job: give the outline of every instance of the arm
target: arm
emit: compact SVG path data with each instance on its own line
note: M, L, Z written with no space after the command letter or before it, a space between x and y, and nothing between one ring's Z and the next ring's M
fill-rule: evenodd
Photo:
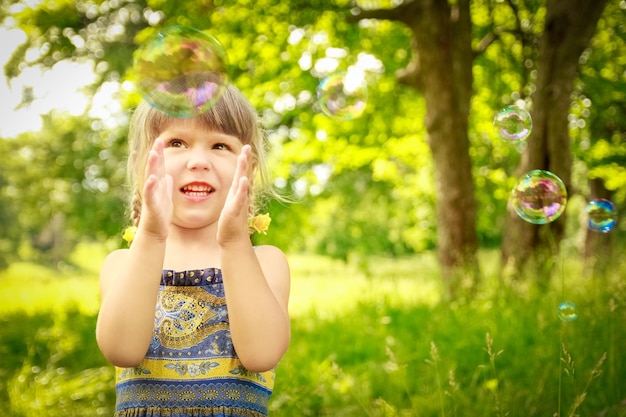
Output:
M156 302L165 252L165 244L173 211L171 198L172 180L165 172L163 154L163 142L157 138L148 157L143 197L142 215L135 238L130 248L112 252L104 261L100 276L101 306L96 327L96 339L103 354L112 364L122 367L135 366L141 362L147 352L153 331Z
M105 358L115 366L130 367L138 365L147 353L154 326L154 318L157 294L161 275L165 243L146 236L139 231L130 249L122 249L111 253L104 261L100 276L101 306L96 327L96 339Z
M288 314L288 302L290 287L290 275L289 268L285 255L278 248L271 246L262 246L254 249L249 240L223 247L221 253L222 271L229 314L232 340L236 351L243 365L250 371L259 372L273 368L287 350L290 339L290 322Z
M246 144L239 155L237 165L229 195L221 214L218 225L217 240L220 247L220 260L230 321L231 335L236 352L244 367L253 372L265 371L275 366L286 351L290 340L290 322L288 312L288 302L290 287L290 273L286 258L282 251L272 246L262 246L255 249L251 243L248 231L248 180L246 174L251 150Z

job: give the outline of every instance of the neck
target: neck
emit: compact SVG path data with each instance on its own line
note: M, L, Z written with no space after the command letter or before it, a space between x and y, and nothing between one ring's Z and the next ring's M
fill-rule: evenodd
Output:
M174 226L170 227L169 233L166 244L166 249L163 269L183 270L198 269L209 267L220 267L219 247L216 240L216 235L217 227L212 225L204 228L196 229L187 229Z

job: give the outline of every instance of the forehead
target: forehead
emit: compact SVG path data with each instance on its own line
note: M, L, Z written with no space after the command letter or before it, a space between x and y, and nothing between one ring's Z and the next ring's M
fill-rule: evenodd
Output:
M205 119L200 117L188 118L180 118L166 117L157 122L157 130L162 131L175 129L196 130L200 130L222 132L219 128Z
M211 125L201 118L196 118L182 119L170 118L167 122L162 124L159 134L172 135L179 135L183 136L192 135L199 138L218 138L241 142L240 138L222 131L216 127Z

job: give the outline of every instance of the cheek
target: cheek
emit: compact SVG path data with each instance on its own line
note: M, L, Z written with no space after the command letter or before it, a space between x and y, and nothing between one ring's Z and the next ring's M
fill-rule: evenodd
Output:
M177 160L180 158L177 158L173 155L169 155L165 154L164 157L164 165L165 173L170 175L174 175L179 169L180 165L180 161Z
M168 175L173 176L171 177L176 178L177 174L176 170L170 165L166 164L165 163L164 169L165 167L165 174Z
M234 178L235 170L229 167L221 171L222 173L221 177L225 184L230 185L232 182Z
M232 181L236 170L236 159L225 159L221 160L217 160L212 164L215 170L217 170L222 178L229 181Z
M164 164L165 172L167 174L172 174L176 171L175 166L175 165L166 161Z

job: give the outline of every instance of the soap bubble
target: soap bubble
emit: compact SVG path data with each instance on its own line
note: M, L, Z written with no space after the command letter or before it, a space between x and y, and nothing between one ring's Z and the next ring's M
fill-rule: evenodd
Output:
M532 128L532 120L530 115L527 111L516 105L506 107L496 114L493 123L499 134L503 139L514 142L525 140L530 135Z
M323 79L318 86L317 91L318 102L324 114L331 117L344 120L350 120L360 117L363 113L366 106L368 93L367 89L367 85L362 71L354 70L345 72L341 71L332 74Z
M561 321L566 322L570 322L576 320L578 316L575 304L571 302L565 302L561 303L558 308L558 315Z
M144 99L154 107L173 117L193 117L208 111L220 98L228 82L226 53L217 39L210 35L192 28L181 26L172 26L161 31L138 50L135 56L134 69L138 80L137 87Z
M595 199L590 201L586 207L586 211L588 216L588 228L593 231L606 233L613 229L617 221L617 211L615 206L611 201L604 199Z
M564 184L560 178L549 171L543 170L532 170L523 175L518 181L511 193L511 203L516 213L524 220L533 224L543 224L551 222L555 220L562 214L565 209L567 198L567 192Z

